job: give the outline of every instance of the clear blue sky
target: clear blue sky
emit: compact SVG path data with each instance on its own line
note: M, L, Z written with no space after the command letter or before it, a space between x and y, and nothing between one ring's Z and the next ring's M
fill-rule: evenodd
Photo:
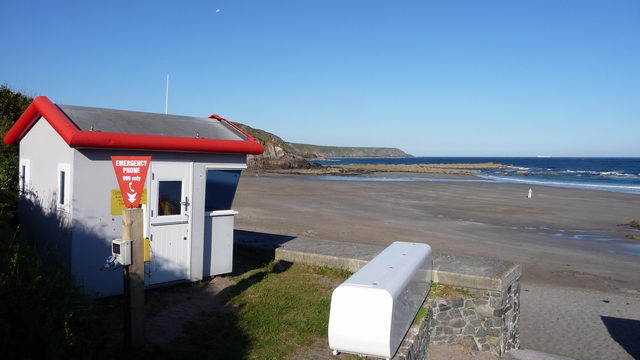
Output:
M395 146L418 156L640 156L640 1L534 0L477 1L275 1L0 1L0 83L32 95L46 95L56 103L157 112L164 112L165 75L171 74L169 113L202 116L217 113L232 120L270 131L289 141L330 145Z

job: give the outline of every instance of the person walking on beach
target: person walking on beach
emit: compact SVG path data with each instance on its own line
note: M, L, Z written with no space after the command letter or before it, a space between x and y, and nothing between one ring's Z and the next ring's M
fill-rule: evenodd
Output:
M531 187L528 191L528 193L527 198L531 198L532 196L532 190Z

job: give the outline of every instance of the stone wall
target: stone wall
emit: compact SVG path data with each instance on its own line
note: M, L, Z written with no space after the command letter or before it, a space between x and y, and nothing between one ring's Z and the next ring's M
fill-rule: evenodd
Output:
M451 298L435 298L430 301L430 313L432 319L430 325L431 345L459 344L473 351L488 351L500 356L510 350L519 348L519 317L520 283L518 279L501 291L463 288L457 290L458 295Z
M430 331L432 319L430 311L424 319L418 323L414 324L410 327L394 357L393 360L422 360L427 359L427 354L431 333ZM425 299L425 303L421 306L429 310L429 301Z

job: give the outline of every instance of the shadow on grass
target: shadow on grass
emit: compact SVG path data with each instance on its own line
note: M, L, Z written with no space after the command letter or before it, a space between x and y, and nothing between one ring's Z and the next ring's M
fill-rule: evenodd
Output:
M151 346L146 353L147 357L166 359L202 358L207 359L244 359L248 357L252 342L250 338L239 325L240 320L238 315L240 308L225 305L230 300L264 279L269 273L286 271L288 267L278 264L274 264L271 257L262 252L256 252L245 249L235 249L234 260L234 272L227 277L238 282L215 294L205 295L207 299L200 299L200 303L207 304L208 308L203 308L202 313L184 324L182 336L167 344L159 346ZM185 284L180 287L197 286L192 284ZM208 312L211 308L215 309Z
M601 316L601 319L607 328L608 331L612 338L622 346L626 352L630 354L635 359L640 359L640 320Z
M243 359L248 358L253 339L239 326L241 308L223 307L228 301L263 280L269 273L286 271L289 264L273 264L273 249L281 244L294 238L289 236L243 231L235 231L240 239L260 239L270 246L270 251L253 251L240 247L234 249L234 271L229 277L238 283L215 294L204 292L205 301L198 311L207 311L211 309L206 303L218 303L217 310L196 316L194 321L167 323L167 327L180 327L185 333L167 346L150 346L144 350L128 352L126 356L122 353L122 296L94 299L75 283L70 274L72 255L71 237L81 239L83 243L97 244L88 255L83 253L83 263L95 271L95 280L108 275L120 278L119 271L110 273L100 272L94 264L100 264L109 252L109 244L100 230L73 222L51 205L44 206L38 202L23 201L19 214L22 231L16 233L12 223L0 224L0 304L0 359L23 358L134 358L154 356L163 359L191 358L220 359ZM148 298L158 300L158 311L171 304L169 295L172 291L189 297L209 282L189 283L147 291Z

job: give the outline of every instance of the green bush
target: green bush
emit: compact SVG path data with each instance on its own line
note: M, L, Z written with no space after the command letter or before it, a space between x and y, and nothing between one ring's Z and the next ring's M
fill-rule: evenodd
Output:
M46 263L44 254L35 247L33 240L23 236L17 224L18 180L18 147L1 144L0 149L0 359L111 358L113 344L108 339L114 331L103 315L102 303L90 300L74 283L68 271L54 263ZM2 138L31 102L30 98L1 85L0 90L0 135Z
M11 91L7 86L0 86L0 135L3 137L32 101L32 98L19 93ZM5 145L3 141L0 147L0 189L13 191L17 189L18 183L18 147L14 145Z
M29 241L20 237L19 231L2 220L0 244L0 326L0 358L6 359L17 358L80 358L87 354L107 353L105 347L97 341L105 327L97 313L93 303L73 282L68 273L52 264L47 264Z

